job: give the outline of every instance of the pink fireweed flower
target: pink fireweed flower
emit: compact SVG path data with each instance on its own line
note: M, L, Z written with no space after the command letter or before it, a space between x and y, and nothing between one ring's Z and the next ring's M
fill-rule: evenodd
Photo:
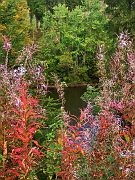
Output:
M4 41L3 48L4 48L7 53L12 47L10 40L11 39L6 36L2 36L3 38L3 43Z
M131 42L128 34L127 32L125 33L121 33L118 37L118 47L122 49L128 47L130 47L132 43L132 40Z
M131 81L135 82L135 51L133 52L132 52L127 55L129 57L127 59L129 67L129 77L133 80Z
M111 102L110 106L113 108L118 110L121 111L123 110L125 106L124 106L123 102L120 102L114 101L112 102Z

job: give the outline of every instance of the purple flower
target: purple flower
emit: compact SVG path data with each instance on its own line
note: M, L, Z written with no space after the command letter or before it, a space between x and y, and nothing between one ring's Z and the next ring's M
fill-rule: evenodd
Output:
M18 78L24 76L27 71L25 67L21 64L18 68L13 70L12 72L11 70L11 73L14 78Z
M128 33L121 33L118 37L118 44L119 48L123 48L122 49L126 47L130 47L132 43L129 39L129 37Z
M7 52L12 48L11 41L10 43L10 38L6 37L8 36L3 36L3 43L4 41L3 47L6 51Z

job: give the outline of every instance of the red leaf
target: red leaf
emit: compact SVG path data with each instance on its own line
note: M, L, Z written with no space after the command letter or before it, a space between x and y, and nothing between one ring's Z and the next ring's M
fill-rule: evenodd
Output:
M37 118L45 119L46 121L46 117L45 117L41 115L35 114L34 117Z
M23 135L24 133L24 131L20 128L18 127L14 130L16 130Z
M20 116L20 112L14 108L12 108L12 111L16 114Z
M24 165L21 160L17 160L17 164L18 163L20 167L24 168Z
M35 131L37 128L38 127L35 127L28 129L28 132L31 133L35 133Z
M42 146L40 146L38 142L35 140L33 140L34 144L39 147L42 148Z
M31 122L28 126L27 128L29 129L33 127L31 126L38 126L40 124L37 122Z
M17 149L13 149L12 152L15 153L24 151L24 149L22 148L15 148Z
M41 158L41 155L39 151L37 150L39 149L33 148L32 147L32 152L37 155L38 155L39 158Z
M34 116L34 113L32 109L31 109L27 111L26 114L26 119L27 119Z
M9 169L8 168L7 173L12 173L18 177L21 175L15 170L13 169Z
M38 105L38 101L37 97L33 98L30 97L29 100L30 104L34 106L37 106Z
M81 110L80 121L81 122L84 120L86 115L84 111Z
M16 134L17 138L21 139L23 142L27 142L31 139L29 138L25 138L21 136L18 134Z
M13 157L11 158L17 159L21 159L21 156L19 155L13 155Z

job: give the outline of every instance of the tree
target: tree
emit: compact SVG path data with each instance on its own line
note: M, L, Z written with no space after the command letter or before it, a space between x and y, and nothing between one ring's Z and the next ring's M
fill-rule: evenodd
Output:
M37 0L27 0L28 5L30 9L30 20L32 24L32 22L34 14L36 19L36 24L38 30L38 24L39 22L42 23L43 14L44 14L46 8L45 5L45 0L39 0L41 1Z
M60 4L53 8L54 13L46 12L44 17L43 30L43 36L41 40L41 44L42 48L43 56L48 67L48 71L58 73L62 77L64 81L71 82L79 82L92 80L97 79L96 59L96 55L97 45L107 42L107 35L105 31L105 24L107 23L107 19L104 15L104 5L98 0L92 0L88 1L86 0L82 6L76 6L72 11L68 9L65 5Z
M42 25L43 16L46 10L49 10L52 14L53 12L53 7L57 5L58 5L58 3L64 4L71 9L75 8L75 6L80 5L82 1L80 0L39 0L41 1L37 0L27 0L28 5L30 9L30 15L31 23L34 15L35 15L36 19L37 27L38 29L38 23L40 22Z
M75 8L77 6L82 4L82 1L80 0L44 0L45 2L45 4L48 10L51 10L49 11L53 12L53 7L59 4L59 3L64 4L71 10Z
M1 8L0 14L1 18L0 27L0 36L2 35L6 35L11 38L12 44L12 48L11 53L9 58L13 57L12 58L12 63L10 60L10 65L13 64L13 59L17 56L19 51L24 47L26 43L30 42L29 31L30 24L29 21L29 13L27 4L26 0L3 0L0 5L0 10ZM5 56L3 50L1 50L0 53L2 57ZM2 38L0 41L0 45L2 46Z
M105 2L108 6L106 10L106 12L109 16L110 20L109 27L112 32L115 33L119 34L122 31L128 30L131 34L135 36L135 5L134 0L119 0L115 1L109 0L105 0Z

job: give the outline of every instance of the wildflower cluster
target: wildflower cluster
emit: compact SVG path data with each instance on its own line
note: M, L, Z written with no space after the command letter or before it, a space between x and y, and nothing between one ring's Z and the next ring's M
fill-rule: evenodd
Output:
M48 140L43 142L43 144L47 143L49 144L43 146L46 147L46 153L48 158L52 157L55 162L56 167L47 164L46 166L49 170L51 175L51 179L55 170L56 176L64 180L77 179L133 179L134 167L133 161L135 146L135 94L134 90L135 72L135 52L132 45L132 42L127 34L122 33L118 38L118 46L116 52L109 63L110 68L109 75L106 73L104 58L104 45L98 48L99 52L97 56L99 61L100 87L100 93L93 87L89 88L89 96L85 94L84 98L88 99L86 108L82 110L79 118L68 114L65 110L64 86L56 75L53 77L58 94L62 104L61 111L61 117L56 117L63 120L63 122L59 128L57 123L51 124L50 127L55 126L55 130L61 129L58 132L58 137L56 138L53 132L48 133ZM38 160L46 156L42 151L42 146L33 138L39 127L45 128L37 119L45 119L46 118L42 115L44 111L39 104L37 97L32 97L29 92L29 87L34 84L37 89L37 94L46 94L48 85L44 75L44 67L40 65L32 67L30 63L32 59L33 51L31 54L30 50L36 51L36 46L27 47L23 50L19 60L20 63L22 58L24 58L25 65L20 65L17 69L8 70L7 66L8 60L8 52L11 48L10 43L8 38L4 37L4 46L3 46L7 53L5 65L0 65L0 95L1 99L0 106L0 117L1 121L0 126L2 132L0 135L1 137L0 146L3 156L1 177L13 179L18 178L22 178L26 179L30 177L31 171L35 169L38 163ZM98 112L95 113L94 108L98 106ZM52 162L49 158L47 162ZM57 157L59 161L55 161Z
M107 134L111 140L110 145L111 143L111 148L110 152L113 151L113 158L118 166L118 171L114 171L114 177L120 178L131 178L132 180L133 174L133 164L132 160L133 156L132 152L133 152L134 131L135 129L134 123L135 115L134 117L135 111L135 105L134 98L135 100L134 87L134 80L135 70L133 61L135 61L134 56L134 51L132 46L132 42L129 37L128 33L123 33L118 36L118 47L116 52L110 62L110 75L109 73L110 78L104 78L104 82L102 84L102 97L100 101L101 111L104 116L106 123L110 123L109 128L105 127ZM123 152L131 155L130 156L126 155L122 158ZM103 147L106 147L108 142L104 138L104 142L107 144ZM101 116L99 112L100 120L102 122ZM99 60L104 64L103 59ZM100 133L100 137L102 137L101 135ZM101 75L102 75L102 70ZM107 169L110 167L106 168ZM128 168L128 173L127 171Z
M134 62L134 51L132 47L132 42L127 34L120 34L118 41L118 47L116 52L110 62L110 73L108 77L105 67L103 50L103 46L99 48L99 52L98 56L99 61L100 85L101 91L97 101L95 102L99 104L100 110L95 116L93 113L93 103L88 102L87 107L82 111L79 119L75 119L74 123L74 117L70 116L63 110L63 116L65 127L63 130L63 149L61 152L61 172L57 174L63 178L61 179L85 179L84 176L87 179L133 179L134 169L133 161L134 153L134 140L135 124L134 120L135 110L135 105L134 82L134 77L135 73Z
M42 108L40 106L37 97L32 97L29 92L28 88L30 84L26 81L25 75L27 71L25 67L21 64L17 69L8 70L7 66L8 60L8 55L7 53L6 61L5 65L0 65L0 100L1 98L0 107L0 120L1 118L0 126L1 134L0 149L3 155L3 160L1 165L2 167L0 174L0 178L13 179L20 178L27 179L30 175L31 172L38 163L38 159L45 155L41 151L42 148L36 140L34 140L34 135L41 125L38 121L38 119L47 119L40 113ZM4 49L8 52L12 48L7 45L8 42L6 37L4 35Z

